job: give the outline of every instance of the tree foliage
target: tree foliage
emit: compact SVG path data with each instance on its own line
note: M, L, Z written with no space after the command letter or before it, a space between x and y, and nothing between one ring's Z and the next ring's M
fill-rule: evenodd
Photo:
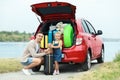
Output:
M16 31L10 31L12 32L8 31L1 31L0 34L0 42L7 42L5 41L9 42L7 41L12 42L18 42L31 40L30 39L31 34L29 33Z

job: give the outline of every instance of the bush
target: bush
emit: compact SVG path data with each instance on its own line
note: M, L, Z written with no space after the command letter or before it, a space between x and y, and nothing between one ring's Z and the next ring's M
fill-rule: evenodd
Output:
M120 50L116 55L114 60L112 61L116 62L120 62Z
M31 33L21 32L23 33L16 31L13 32L12 30L11 32L7 31L0 31L0 42L6 42L7 41L12 42L16 42L25 41L29 41L30 39Z

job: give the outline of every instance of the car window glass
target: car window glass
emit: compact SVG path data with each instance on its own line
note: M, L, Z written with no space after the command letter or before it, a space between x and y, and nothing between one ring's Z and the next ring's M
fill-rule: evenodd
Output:
M92 25L91 26L90 22L86 21L86 23L89 29L90 33L96 34L96 32Z
M89 32L88 28L86 24L82 19L82 24L83 28L86 33L90 33Z

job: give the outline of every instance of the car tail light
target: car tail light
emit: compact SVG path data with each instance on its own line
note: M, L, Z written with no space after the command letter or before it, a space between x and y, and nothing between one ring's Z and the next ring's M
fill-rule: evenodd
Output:
M31 36L30 39L31 40L35 39L35 36Z
M82 44L83 39L81 38L77 38L76 41L76 45L78 45Z

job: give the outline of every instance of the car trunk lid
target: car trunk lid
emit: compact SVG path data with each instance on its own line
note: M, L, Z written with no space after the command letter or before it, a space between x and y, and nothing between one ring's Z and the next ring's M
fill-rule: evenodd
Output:
M44 3L40 3L31 5L32 9L32 11L39 15L43 21L48 20L53 20L68 19L75 19L75 14L76 6L73 5L65 2L46 2Z

